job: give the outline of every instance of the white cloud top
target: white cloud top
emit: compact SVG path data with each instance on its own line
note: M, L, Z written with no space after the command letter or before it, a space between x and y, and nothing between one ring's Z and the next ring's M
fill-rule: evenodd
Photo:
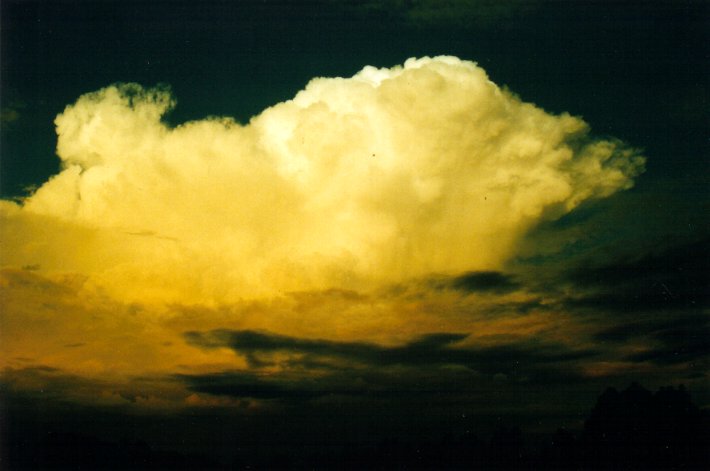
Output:
M451 57L409 59L403 66L385 70L367 67L351 78L317 78L292 100L270 107L243 126L230 119L205 119L170 128L160 118L175 103L168 91L131 85L112 86L83 96L57 117L58 153L64 168L20 205L2 202L4 266L41 265L41 270L85 274L93 287L124 300L179 302L223 302L293 290L372 286L429 274L498 268L514 254L517 240L542 218L563 215L587 199L605 197L630 185L643 166L643 158L616 141L590 139L586 123L567 114L553 116L497 87L476 64Z

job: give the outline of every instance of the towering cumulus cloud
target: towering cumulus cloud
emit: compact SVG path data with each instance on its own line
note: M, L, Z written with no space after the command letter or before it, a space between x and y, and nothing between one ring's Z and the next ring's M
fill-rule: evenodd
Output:
M181 302L217 302L273 294L279 291L371 286L420 276L497 269L514 253L517 240L540 219L561 216L587 199L604 197L632 185L632 180L643 168L643 158L616 141L590 139L585 122L567 114L551 115L496 86L477 65L451 57L409 59L403 66L384 70L367 67L351 78L315 78L291 100L272 106L243 126L228 118L212 118L170 127L160 117L175 104L168 91L130 84L113 86L83 96L57 117L58 153L64 168L21 204L2 202L5 265L36 266L47 272L81 273L89 285L123 299Z

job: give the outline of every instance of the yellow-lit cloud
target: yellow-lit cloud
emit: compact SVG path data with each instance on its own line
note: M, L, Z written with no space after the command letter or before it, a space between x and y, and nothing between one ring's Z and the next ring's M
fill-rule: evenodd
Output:
M365 68L351 78L317 78L291 100L272 106L243 126L228 118L197 120L171 129L160 118L175 103L167 90L128 85L113 86L83 96L57 117L58 153L64 168L21 204L1 202L3 266L40 266L43 272L79 273L87 277L84 289L125 301L199 303L219 303L271 295L286 291L370 287L428 275L499 268L514 252L521 236L543 218L561 216L589 198L605 197L630 185L643 166L643 158L616 141L590 139L585 122L567 114L551 115L493 84L480 67L452 57L409 59L403 66L386 69Z

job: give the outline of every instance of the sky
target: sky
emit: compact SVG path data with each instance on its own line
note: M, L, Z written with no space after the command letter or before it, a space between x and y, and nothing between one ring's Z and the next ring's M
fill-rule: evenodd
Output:
M623 388L635 380L648 388L684 384L700 407L710 408L710 319L708 315L708 95L708 3L700 1L373 1L115 2L7 0L1 5L0 314L0 367L5 425L11 437L46 430L75 430L110 441L130 437L167 449L196 450L224 460L239 442L252 447L360 444L387 438L486 432L505 422L530 431L580 429L595 399L608 386Z

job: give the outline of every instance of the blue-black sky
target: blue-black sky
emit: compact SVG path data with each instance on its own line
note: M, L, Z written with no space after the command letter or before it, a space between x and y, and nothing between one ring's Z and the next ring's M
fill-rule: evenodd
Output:
M382 1L5 1L1 2L0 87L0 224L2 393L13 454L23 464L35 434L73 431L116 442L127 435L165 449L205 452L224 463L239 441L256 457L258 447L340 446L396 437L437 437L489 431L505 421L537 432L563 425L578 430L594 398L608 386L686 384L701 408L710 406L708 289L710 114L710 3L703 1L388 0Z
M23 187L39 184L55 171L53 117L80 95L115 82L136 82L146 85L169 83L181 104L169 119L176 123L209 115L229 115L244 121L268 106L289 98L315 76L350 76L364 65L391 66L413 56L448 54L478 62L497 84L506 85L521 96L553 112L569 111L586 119L597 133L614 135L644 148L649 156L648 175L683 177L707 171L707 3L699 1L581 2L517 1L488 13L494 2L451 2L468 14L435 15L423 10L421 17L408 15L420 2L374 2L369 6L344 1L280 2L273 1L205 2L198 8L186 2L55 2L9 1L3 5L2 103L5 116L17 116L3 122L2 195L23 195Z

